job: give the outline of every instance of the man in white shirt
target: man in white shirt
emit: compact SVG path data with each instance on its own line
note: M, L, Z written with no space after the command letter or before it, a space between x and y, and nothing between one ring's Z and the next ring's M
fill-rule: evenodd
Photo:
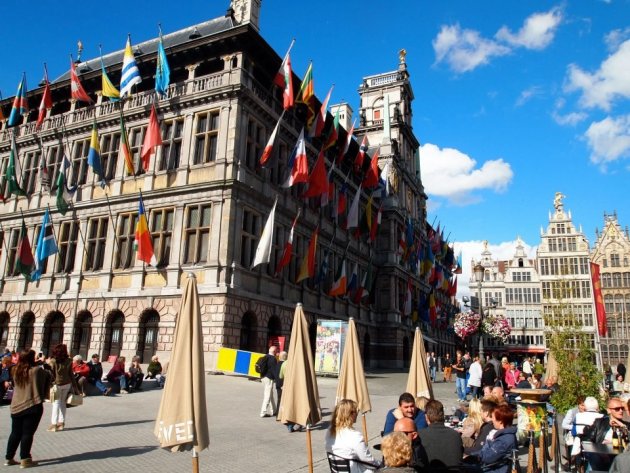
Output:
M482 369L478 354L476 355L473 360L472 364L470 365L469 372L468 386L470 386L472 391L471 394L472 398L477 398L481 397L481 389Z
M532 374L532 368L531 364L529 360L529 357L525 357L522 367L522 371L526 374L526 378L530 377Z

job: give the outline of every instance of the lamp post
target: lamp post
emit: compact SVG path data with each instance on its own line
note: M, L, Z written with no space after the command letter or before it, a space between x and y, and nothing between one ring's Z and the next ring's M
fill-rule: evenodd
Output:
M481 294L482 283L485 271L483 266L479 263L474 266L473 270L475 279L477 283L480 319L479 324L479 346L478 351L480 360L483 365L484 362L484 350L482 328L483 315L482 292Z

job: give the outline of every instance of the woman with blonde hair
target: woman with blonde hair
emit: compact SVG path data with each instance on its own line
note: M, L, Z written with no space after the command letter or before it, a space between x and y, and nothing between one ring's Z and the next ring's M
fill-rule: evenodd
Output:
M385 467L379 469L378 471L395 471L398 473L414 473L415 469L409 466L412 459L412 446L411 441L405 433L401 432L392 432L384 437L381 446L383 457Z
M326 451L333 454L338 457L350 460L350 469L351 473L362 473L373 471L376 467L375 461L364 441L362 434L353 428L358 412L357 407L357 403L351 400L343 399L336 406L332 415L330 427L326 432L325 443Z
M470 401L468 411L468 415L464 420L462 426L462 440L464 448L471 447L474 443L484 422L481 407L481 401L475 398Z

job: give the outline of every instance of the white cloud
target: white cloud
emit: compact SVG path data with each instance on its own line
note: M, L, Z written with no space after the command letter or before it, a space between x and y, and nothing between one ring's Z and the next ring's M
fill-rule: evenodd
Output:
M627 27L623 29L617 29L613 30L607 34L604 38L606 44L609 51L613 52L618 49L621 44L626 40L630 38L630 27Z
M610 110L613 102L619 98L630 98L630 80L628 80L628 71L630 71L630 40L626 40L619 45L618 49L605 60L597 71L591 74L574 64L569 65L565 87L566 92L581 91L580 104L586 108L593 108L598 107L606 111Z
M488 63L492 57L505 55L510 52L510 48L502 45L493 40L483 38L477 31L466 29L461 29L459 25L455 25L451 26L443 25L437 36L432 42L436 57L436 63L444 61L456 72L461 73L470 71L481 65Z
M456 149L450 148L442 148L430 143L421 146L420 153L421 170L422 180L427 194L446 198L452 203L463 205L470 203L478 199L474 196L474 191L488 189L498 192L504 192L514 176L511 166L502 159L490 160L485 162L481 167L477 167L477 162L467 155Z
M536 13L527 18L519 31L515 34L510 31L505 25L496 33L496 38L509 44L515 47L523 47L529 49L540 50L545 48L553 41L556 31L562 20L562 12L558 7L543 13Z
M462 251L462 274L458 276L458 285L457 298L461 300L464 295L468 296L473 295L476 290L476 283L474 283L472 288L469 287L471 275L472 275L471 260L479 261L481 258L481 254L484 249L483 241L474 240L461 242L455 241L455 255ZM493 260L508 260L513 258L516 251L517 241L516 239L512 241L501 242L497 244L488 243L488 249L492 254ZM523 242L524 249L529 258L535 258L537 246L533 246Z
M518 107L522 106L529 100L538 96L542 95L544 89L540 86L532 86L522 91L517 100L515 104Z
M579 123L585 120L589 116L584 112L571 112L567 114L563 115L556 111L552 111L552 117L559 125L563 125L574 126Z
M626 115L615 118L607 117L601 121L592 123L584 134L591 149L591 161L596 164L600 164L604 165L615 160L630 157L630 115Z

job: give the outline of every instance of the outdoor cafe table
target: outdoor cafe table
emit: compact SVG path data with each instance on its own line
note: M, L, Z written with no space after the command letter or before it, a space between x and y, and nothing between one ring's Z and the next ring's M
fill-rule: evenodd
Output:
M616 449L612 447L612 444L597 443L587 442L582 442L581 448L583 452L589 454L596 455L602 463L608 463L608 468L613 461L616 455L617 455L623 451L619 448ZM599 471L597 470L592 470L592 472Z

